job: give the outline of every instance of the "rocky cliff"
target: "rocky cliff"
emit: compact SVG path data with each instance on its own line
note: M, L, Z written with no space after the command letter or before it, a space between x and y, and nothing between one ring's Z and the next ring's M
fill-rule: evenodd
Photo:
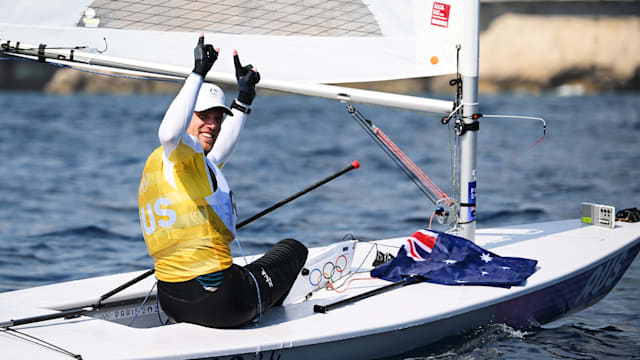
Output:
M527 89L544 89L553 88L563 85L580 85L589 90L638 89L640 70L640 16L620 17L597 17L593 18L562 16L541 16L506 14L495 19L481 36L480 47L480 77L485 90L522 88Z

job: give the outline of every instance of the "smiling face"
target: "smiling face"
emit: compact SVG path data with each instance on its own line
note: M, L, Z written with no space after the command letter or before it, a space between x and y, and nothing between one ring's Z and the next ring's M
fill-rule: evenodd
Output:
M219 108L211 108L201 112L194 112L190 123L187 129L187 133L196 137L200 142L203 148L205 155L210 152L220 132L222 123L224 118L223 110Z

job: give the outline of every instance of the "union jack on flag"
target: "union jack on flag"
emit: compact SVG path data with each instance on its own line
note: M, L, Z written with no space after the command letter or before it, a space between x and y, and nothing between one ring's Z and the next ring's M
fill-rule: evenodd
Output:
M417 249L420 249L430 254L434 247L438 237L438 234L427 230L418 230L407 239L403 246L405 250L407 255L415 261L422 261L426 260L420 253Z

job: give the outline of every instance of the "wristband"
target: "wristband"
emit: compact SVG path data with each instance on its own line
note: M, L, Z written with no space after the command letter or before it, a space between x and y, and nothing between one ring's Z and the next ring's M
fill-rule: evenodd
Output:
M234 108L246 114L250 114L251 112L251 108L248 107L241 104L234 99L230 107L233 109Z

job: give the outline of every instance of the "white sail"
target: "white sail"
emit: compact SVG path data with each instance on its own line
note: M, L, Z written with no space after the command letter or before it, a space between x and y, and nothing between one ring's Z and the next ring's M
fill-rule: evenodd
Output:
M19 1L1 0L3 10L0 14L0 40L60 47L86 46L102 51L108 56L180 66L191 66L193 48L199 33L204 32L207 40L222 50L214 71L233 74L232 51L237 48L243 61L254 63L265 79L314 83L344 83L435 76L456 72L456 47L462 36L462 0L430 1L404 0L333 1L319 0L246 0L148 0L135 2L122 0L23 0Z

